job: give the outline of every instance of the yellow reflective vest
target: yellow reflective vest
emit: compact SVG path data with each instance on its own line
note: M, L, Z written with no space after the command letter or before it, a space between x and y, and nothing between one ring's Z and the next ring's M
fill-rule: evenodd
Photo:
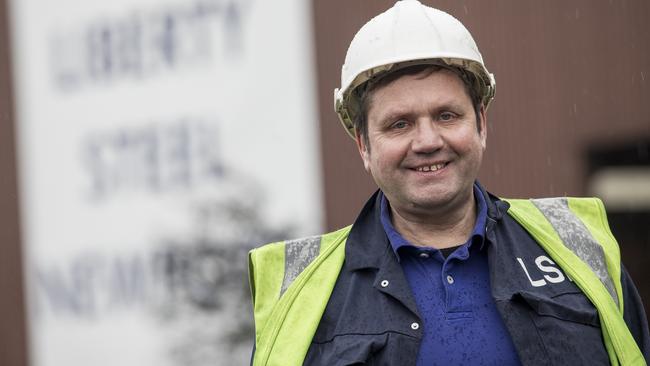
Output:
M252 293L256 331L255 340L256 349L253 361L254 366L287 365L302 365L304 359L340 272L345 256L345 242L352 227L348 226L335 232L305 239L268 244L249 253L249 274ZM623 319L623 297L620 278L621 274L619 248L609 229L602 201L595 198L562 198L524 200L507 199L510 206L508 213L534 237L539 244L586 295L598 311L604 342L612 365L646 365L644 358Z

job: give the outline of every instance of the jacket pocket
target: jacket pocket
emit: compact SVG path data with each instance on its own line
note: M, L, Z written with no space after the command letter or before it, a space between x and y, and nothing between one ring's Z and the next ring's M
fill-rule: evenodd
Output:
M556 318L561 320L589 325L595 327L600 327L599 317L595 308L581 292L560 294L552 297L548 297L534 293L522 291L513 296L520 297L537 315Z
M542 294L523 291L513 295L512 301L527 309L550 365L609 365L609 358L603 340L598 314L595 308L582 292L571 292L548 296Z
M380 334L341 334L323 342L313 342L308 352L304 365L315 366L341 366L358 365L381 366L415 366L421 339L397 332L388 331Z
M373 364L371 360L375 354L382 351L386 344L388 338L388 334L369 335L349 334L347 335L338 335L329 341L321 343L313 342L310 350L305 361L304 365L320 365L337 366L364 365Z

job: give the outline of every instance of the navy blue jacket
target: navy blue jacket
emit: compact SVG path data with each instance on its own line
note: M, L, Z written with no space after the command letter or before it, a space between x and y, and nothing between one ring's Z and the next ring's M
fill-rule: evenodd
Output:
M415 365L423 330L412 323L422 324L410 287L390 245L380 221L380 204L376 192L365 206L354 224L346 243L345 261L304 362L305 365ZM492 295L505 325L511 336L522 365L608 365L609 359L603 342L597 310L574 283L567 279L559 283L547 282L544 286L534 287L529 280L543 279L546 273L535 265L535 259L546 254L526 231L507 214L508 204L482 190L489 208L486 236ZM625 321L646 359L650 353L650 340L647 321L641 299L624 268L621 280L624 294ZM385 288L379 284L386 279L391 284ZM521 259L528 271L527 275L517 258Z

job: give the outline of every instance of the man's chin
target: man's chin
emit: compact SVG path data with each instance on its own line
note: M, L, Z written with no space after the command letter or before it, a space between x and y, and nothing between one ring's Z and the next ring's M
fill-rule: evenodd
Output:
M457 205L462 205L460 192L448 191L436 191L434 192L427 192L409 197L410 206L414 209L421 211L428 212L445 211Z
M437 211L445 208L449 206L453 201L452 197L442 196L436 196L434 197L430 196L425 197L415 197L410 200L411 204L410 206L414 209L425 211Z

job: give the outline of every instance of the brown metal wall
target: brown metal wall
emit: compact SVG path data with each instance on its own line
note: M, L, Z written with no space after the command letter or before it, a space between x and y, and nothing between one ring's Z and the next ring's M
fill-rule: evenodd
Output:
M642 135L650 137L650 119L647 106L650 99L650 28L646 25L650 16L650 2L645 0L627 1L521 1L448 0L424 2L453 14L470 29L476 40L489 70L495 74L497 82L496 98L488 113L488 148L480 179L495 194L512 197L585 195L586 150L589 146L611 144ZM327 226L331 229L349 224L369 194L375 189L374 182L364 173L356 148L340 127L332 106L332 90L340 84L340 69L348 45L357 29L373 16L390 7L394 1L327 0L313 2L315 28L319 99L324 165L326 214Z
M16 165L14 133L13 105L11 92L10 53L8 28L8 12L6 0L0 0L0 365L22 366L27 364L25 315L22 281L22 265L20 243Z

